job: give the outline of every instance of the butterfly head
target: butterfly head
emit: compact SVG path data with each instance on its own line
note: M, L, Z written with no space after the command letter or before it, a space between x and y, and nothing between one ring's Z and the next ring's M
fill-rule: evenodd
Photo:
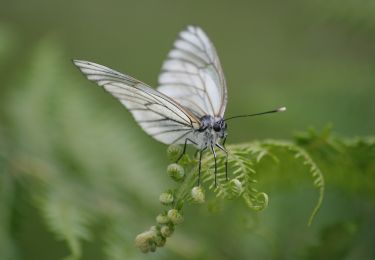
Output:
M224 138L226 136L227 124L222 117L218 117L214 119L216 120L215 121L213 125L213 130L217 133L218 133L220 138Z
M199 129L197 130L200 132L210 132L214 134L220 138L224 138L226 135L227 125L225 121L222 117L215 117L208 115L206 115L201 118L201 124Z

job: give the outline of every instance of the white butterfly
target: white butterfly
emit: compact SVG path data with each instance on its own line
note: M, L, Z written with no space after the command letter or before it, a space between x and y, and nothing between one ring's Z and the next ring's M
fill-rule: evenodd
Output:
M95 82L119 100L132 114L143 130L157 140L166 144L184 144L184 149L178 161L185 152L187 144L192 144L200 150L199 171L200 176L202 152L210 147L215 159L215 184L216 182L216 157L215 146L227 154L224 146L227 135L227 125L223 117L226 108L227 98L227 89L224 76L216 50L206 34L199 27L189 26L181 32L162 67L162 71L159 77L159 86L156 91L146 84L129 76L95 63L79 60L73 60L74 64L85 74L88 79ZM279 109L263 113L269 113L281 111L283 109Z

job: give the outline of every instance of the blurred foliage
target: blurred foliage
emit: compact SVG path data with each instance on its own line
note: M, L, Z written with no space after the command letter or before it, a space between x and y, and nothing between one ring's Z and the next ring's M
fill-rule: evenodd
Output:
M57 259L67 257L89 259L145 259L134 244L134 237L155 222L154 217L160 213L159 194L177 185L165 172L167 161L163 153L165 147L155 142L141 131L121 105L83 79L70 62L70 58L85 58L117 68L154 85L161 62L177 32L190 23L202 26L212 39L219 52L229 85L228 116L286 105L289 112L271 118L239 121L230 125L229 142L242 142L228 147L234 156L247 156L253 183L247 187L263 196L262 212L249 209L238 194L244 195L237 182L223 183L229 189L217 190L212 186L212 159L208 153L206 159L204 203L183 208L184 223L179 226L162 249L146 257L152 259L375 259L375 219L375 137L364 137L373 134L374 127L375 66L374 5L370 0L320 1L239 1L234 4L228 1L84 1L71 4L61 1L32 0L27 2L2 1L0 12L0 201L0 259ZM315 166L324 174L324 201L310 228L307 222L322 189L317 191L312 184L317 176L309 176ZM329 127L319 131L312 129L296 134L293 141L275 140L248 141L259 137L287 138L291 131L313 124L320 126L331 121L340 134L332 134ZM185 194L188 202L194 202L189 187ZM258 161L259 153L253 151L266 151L265 156Z

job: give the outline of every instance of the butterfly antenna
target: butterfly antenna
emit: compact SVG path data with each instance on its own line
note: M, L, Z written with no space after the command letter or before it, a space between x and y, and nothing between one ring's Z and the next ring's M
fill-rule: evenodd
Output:
M236 118L245 117L247 117L256 116L261 115L273 113L282 112L286 111L286 107L283 107L269 111L258 113L245 115L241 115L230 117L223 120L226 121Z

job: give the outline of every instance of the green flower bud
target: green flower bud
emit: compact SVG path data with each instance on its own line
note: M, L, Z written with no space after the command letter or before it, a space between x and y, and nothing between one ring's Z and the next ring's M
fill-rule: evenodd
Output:
M177 225L178 224L182 223L183 221L183 217L181 213L176 209L173 209L169 210L167 214L169 218L172 223Z
M155 245L154 241L155 235L156 235L154 231L148 230L150 231L146 231L138 235L135 239L135 245L144 253L146 253L153 250L153 245Z
M167 172L168 174L173 180L178 181L182 180L185 174L184 172L184 168L181 166L175 163L174 164L170 164L167 169Z
M237 197L241 195L243 191L243 187L241 182L237 179L231 179L229 183L229 189L230 193L233 198Z
M156 246L161 247L163 247L164 246L166 242L166 238L163 236L159 235L157 236L156 236L154 240L156 245Z
M161 195L160 193L159 200L162 204L167 205L171 204L174 200L174 199L173 195L169 192L163 192Z
M171 162L175 162L181 155L183 151L181 146L179 145L170 145L167 149L167 156L168 158Z
M171 225L163 225L160 230L162 236L166 238L171 236L174 230L173 226Z
M191 191L191 196L194 202L199 203L200 203L200 204L205 202L205 196L204 191L201 187L197 186L195 188L194 186L192 190Z
M156 218L156 222L159 224L165 224L169 222L170 221L167 215L165 214L159 214Z

